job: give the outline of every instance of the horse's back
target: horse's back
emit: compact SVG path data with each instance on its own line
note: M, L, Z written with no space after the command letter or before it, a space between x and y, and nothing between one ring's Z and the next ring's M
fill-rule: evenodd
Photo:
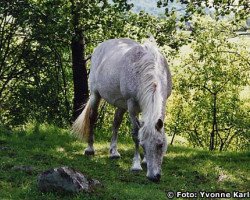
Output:
M123 38L121 39L111 39L101 43L97 47L94 51L91 61L91 67L92 71L98 70L98 68L104 68L111 67L110 63L115 63L129 50L133 47L139 45L141 45L140 44L130 39ZM118 67L120 66L115 66Z

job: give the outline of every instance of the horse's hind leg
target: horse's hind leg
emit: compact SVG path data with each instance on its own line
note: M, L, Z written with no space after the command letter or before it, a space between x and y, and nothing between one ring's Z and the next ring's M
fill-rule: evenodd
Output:
M94 127L97 120L98 112L98 108L100 101L101 98L99 94L95 93L92 93L90 97L90 105L91 109L90 114L90 132L89 137L87 143L88 141L88 147L85 149L84 154L87 155L94 155L95 152L93 144L94 142Z
M117 144L118 130L122 122L123 116L126 111L125 109L118 108L115 112L115 114L113 124L112 131L113 133L110 146L110 158L120 158L120 155L118 151L117 150Z

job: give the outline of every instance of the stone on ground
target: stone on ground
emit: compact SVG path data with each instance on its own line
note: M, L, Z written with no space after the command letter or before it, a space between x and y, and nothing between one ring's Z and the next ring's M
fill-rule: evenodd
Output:
M77 193L82 191L86 192L90 192L97 186L101 183L97 180L87 178L87 177L80 172L73 169L69 167L65 166L66 167L61 167L48 170L40 174L38 178L38 188L43 192L51 192L55 191L58 192L62 192Z

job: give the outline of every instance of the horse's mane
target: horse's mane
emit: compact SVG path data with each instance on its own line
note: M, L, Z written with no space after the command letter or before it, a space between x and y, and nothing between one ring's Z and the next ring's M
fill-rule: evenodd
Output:
M140 84L138 95L139 102L142 112L142 117L144 121L147 126L151 126L151 125L155 126L155 124L162 114L162 106L163 98L161 94L161 86L158 74L159 75L162 72L160 71L161 59L161 54L158 49L156 43L153 38L149 38L151 39L146 40L142 46L145 52L144 56L138 61L137 66L140 70Z

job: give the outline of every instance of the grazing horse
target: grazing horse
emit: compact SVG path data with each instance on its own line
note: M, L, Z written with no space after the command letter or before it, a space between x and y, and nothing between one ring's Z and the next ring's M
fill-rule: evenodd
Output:
M94 138L94 134L93 130L97 117L98 106L101 99L102 98L117 108L115 113L113 125L113 134L110 147L110 157L115 158L120 157L117 147L117 138L118 130L125 112L128 111L132 125L132 137L135 144L135 152L131 169L136 171L142 170L139 149L139 143L144 150L144 158L142 162L146 163L147 167L147 177L153 181L159 181L161 176L161 164L167 147L167 143L164 128L164 124L166 101L171 94L172 86L171 76L166 59L159 51L153 38L149 38L143 45L130 39L114 39L108 40L98 45L93 54L91 60L91 68L89 78L90 91L91 91L90 97L83 111L76 120L73 125L73 131L79 134L80 138L84 138L88 141L88 146L85 150L85 155L93 155L95 150L93 146ZM141 119L139 123L138 116L141 112Z

